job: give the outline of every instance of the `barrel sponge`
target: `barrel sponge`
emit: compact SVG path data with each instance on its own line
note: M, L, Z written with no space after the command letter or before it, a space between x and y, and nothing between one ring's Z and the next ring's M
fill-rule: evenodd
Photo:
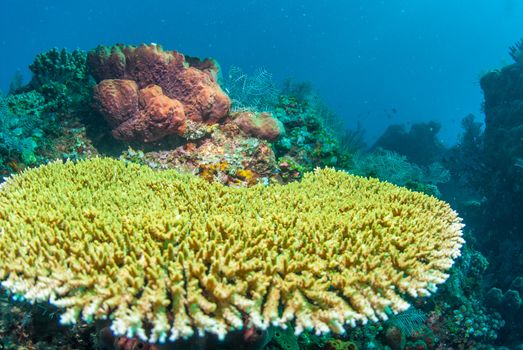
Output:
M65 324L108 318L115 335L137 336L150 342L162 342L209 332L221 337L246 325L264 329L271 325L283 326L291 321L297 334L308 328L318 333L343 332L344 326L387 317L388 312L401 312L408 307L405 296L426 296L448 277L447 273L463 244L460 219L447 204L435 198L373 179L367 179L331 169L319 169L305 175L301 182L248 188L232 188L168 170L159 172L143 166L105 158L76 162L54 162L9 178L0 189L0 278L4 287L17 297L32 302L49 302L64 310L60 321Z

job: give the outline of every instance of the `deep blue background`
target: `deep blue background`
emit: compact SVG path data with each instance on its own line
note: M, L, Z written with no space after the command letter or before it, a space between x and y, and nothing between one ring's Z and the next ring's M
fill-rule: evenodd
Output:
M273 73L277 80L291 78L311 81L331 107L352 127L359 121L363 122L370 140L374 138L390 123L437 120L443 123L442 138L447 144L455 141L461 118L471 112L479 116L482 97L478 82L482 73L510 62L507 48L523 36L523 3L519 0L394 0L384 1L362 0L252 0L148 1L124 0L87 1L0 0L0 89L5 92L14 73L20 69L28 79L27 67L37 53L56 47L89 49L101 44L154 42L190 55L216 57L226 72L230 65L236 65L248 71L260 66ZM394 116L392 109L399 111Z

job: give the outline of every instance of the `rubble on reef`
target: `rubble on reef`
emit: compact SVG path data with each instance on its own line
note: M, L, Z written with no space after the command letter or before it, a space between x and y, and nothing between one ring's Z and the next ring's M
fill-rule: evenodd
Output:
M263 140L242 135L237 125L230 122L226 124L210 129L208 138L192 141L170 150L162 150L145 152L130 149L123 153L122 158L160 169L176 169L180 171L199 175L208 180L230 185L238 185L249 186L259 183L268 183L276 174L277 166L274 153L269 143Z
M366 177L376 177L410 189L445 199L450 187L466 182L475 196L449 199L465 212L468 244L450 272L449 279L434 296L407 300L412 306L404 312L387 314L388 320L346 326L341 334L319 334L306 330L297 336L290 323L284 328L272 327L262 330L247 324L221 340L207 333L165 344L148 343L134 336L115 336L106 322L87 323L80 321L72 327L58 324L59 311L44 303L29 304L18 300L20 296L3 294L0 300L0 349L43 349L166 350L170 349L213 350L263 349L268 350L412 350L505 349L503 345L514 347L521 332L523 285L521 272L514 273L514 265L521 266L521 241L514 238L521 227L520 208L508 204L521 202L522 174L521 111L522 46L520 41L510 51L515 63L486 75L481 81L485 96L486 127L484 134L470 116L464 122L465 136L453 150L447 151L435 137L441 125L433 123L414 125L409 132L398 125L389 129L372 149L366 150L361 133L342 133L334 116L307 84L287 84L280 89L264 69L251 78L236 68L237 79L228 87L219 78L219 66L213 59L200 59L164 49L157 44L100 46L88 52L53 49L37 56L30 67L33 77L27 85L14 87L8 96L0 97L0 173L6 177L57 159L76 161L100 155L149 166L157 171L173 169L232 187L264 186L300 181L316 168L330 167ZM496 246L495 254L506 256L505 260L477 251L483 245ZM485 234L478 239L476 231ZM267 98L258 98L262 91ZM511 207L509 213L500 209Z

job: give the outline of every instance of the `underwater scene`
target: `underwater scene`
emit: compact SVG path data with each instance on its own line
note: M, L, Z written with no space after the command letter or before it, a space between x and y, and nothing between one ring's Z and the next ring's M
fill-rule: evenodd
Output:
M0 0L0 350L368 350L523 350L523 3L516 0L398 1L357 0L139 1Z

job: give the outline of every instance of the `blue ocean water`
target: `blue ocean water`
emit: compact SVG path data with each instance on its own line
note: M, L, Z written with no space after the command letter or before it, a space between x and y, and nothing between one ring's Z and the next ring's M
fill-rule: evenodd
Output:
M7 91L11 79L18 69L29 79L27 67L36 54L53 47L88 50L100 44L110 45L116 43L140 44L154 42L190 55L217 58L225 72L233 64L248 72L262 66L278 80L292 78L298 81L310 81L332 109L352 128L360 121L366 129L368 139L373 140L390 124L436 120L444 125L439 136L448 145L455 143L461 119L469 113L480 115L481 93L478 83L480 76L488 70L499 67L509 60L506 49L520 37L523 26L523 3L516 0L428 0L368 1L364 0L330 1L307 0L303 1L276 0L258 1L152 1L123 0L107 1L84 1L0 0L0 90Z

